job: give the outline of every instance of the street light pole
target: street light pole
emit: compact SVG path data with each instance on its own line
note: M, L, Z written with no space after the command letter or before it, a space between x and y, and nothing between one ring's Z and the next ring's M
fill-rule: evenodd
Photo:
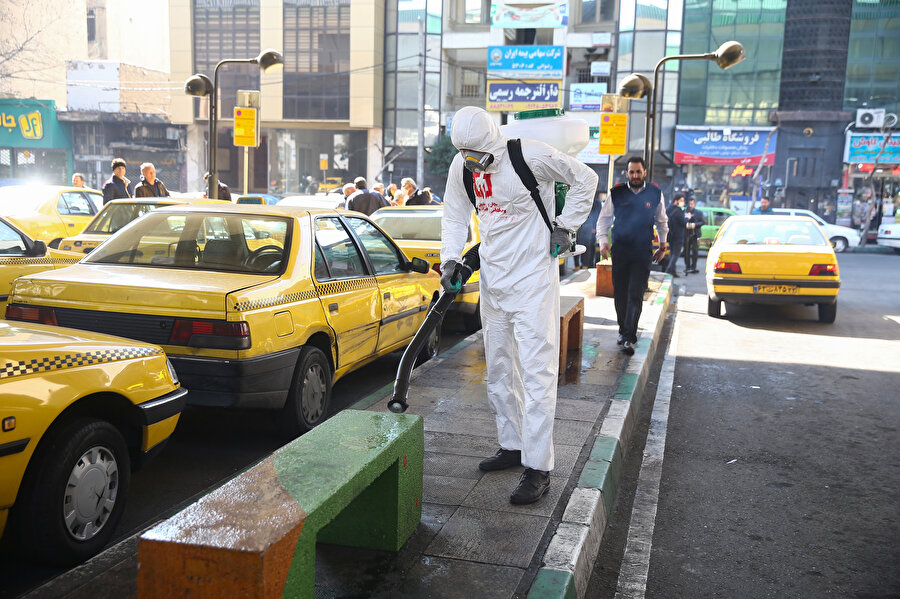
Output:
M284 58L282 54L272 49L264 50L256 57L244 59L225 59L218 62L214 70L214 77L212 83L205 75L195 74L185 82L185 93L194 96L209 96L208 174L207 198L218 199L218 180L216 166L217 142L217 98L219 69L225 64L234 63L244 63L257 64L264 73L272 72L284 66Z

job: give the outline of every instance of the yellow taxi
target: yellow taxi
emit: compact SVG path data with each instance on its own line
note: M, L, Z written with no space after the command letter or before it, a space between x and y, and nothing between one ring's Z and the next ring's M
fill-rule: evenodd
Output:
M184 385L191 390L190 402L198 405L276 409L287 431L297 435L327 418L332 382L363 365L409 344L439 292L439 278L423 260L409 260L391 238L364 216L354 212L274 206L234 205L161 207L128 224L72 268L19 278L14 285L6 317L17 320L45 321L112 334L120 334L164 347ZM440 338L437 330L423 351L422 359L436 354Z
M722 225L709 251L706 264L706 278L708 294L708 315L716 317L721 315L722 303L778 304L791 303L817 305L819 322L833 323L836 317L837 297L840 285L839 269L836 256L827 236L815 221L805 216L794 217L750 215L746 216L731 216Z
M33 239L45 242L48 246L55 249L63 238L80 233L99 211L103 204L102 193L94 189L45 185L16 185L0 187L0 214Z
M43 242L34 240L0 216L0 319L4 315L9 292L13 281L20 276L63 267L77 262L80 258L56 250L48 249Z
M59 245L59 250L85 254L89 253L114 233L132 221L146 213L161 206L188 204L231 204L226 200L199 198L186 198L155 197L149 198L118 199L108 202L80 234L63 239Z
M318 188L318 192L327 192L343 187L343 182L341 177L326 177L323 182L319 183Z
M443 206L392 206L379 209L371 215L371 219L392 237L407 255L421 258L428 262L436 273L440 273L441 223ZM481 328L480 311L479 273L475 271L461 290L449 308L462 314L466 328L472 332ZM473 210L466 242L463 254L480 241L478 230L478 221Z
M188 392L181 387L161 347L120 338L40 324L27 324L0 320L0 535L12 540L11 546L32 558L66 565L85 560L100 551L111 539L125 506L131 473L159 450L175 429Z

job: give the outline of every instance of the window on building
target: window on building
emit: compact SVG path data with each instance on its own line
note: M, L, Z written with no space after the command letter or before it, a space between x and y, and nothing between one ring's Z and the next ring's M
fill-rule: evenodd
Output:
M87 36L88 42L94 42L96 38L96 15L94 9L87 9Z
M465 97L485 97L485 79L484 74L478 71L470 69L463 69L461 75L460 96Z
M462 16L462 21L467 24L489 24L490 20L490 8L491 4L490 0L461 0Z
M615 7L616 3L608 0L584 0L580 2L570 2L573 11L580 16L577 22L584 24L592 24L604 21L613 21L615 17ZM580 13L576 12L578 3L580 6Z

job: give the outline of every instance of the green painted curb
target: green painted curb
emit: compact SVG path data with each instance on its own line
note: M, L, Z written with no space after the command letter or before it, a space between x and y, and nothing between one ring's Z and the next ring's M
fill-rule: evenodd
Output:
M617 454L621 456L621 452L617 438L605 436L598 436L590 453L590 460L604 460L608 462L612 462L616 458Z
M577 599L573 572L545 568L541 568L538 573L527 595L527 599Z
M616 399L630 400L634 396L639 378L639 374L635 373L624 373L620 383L613 398Z

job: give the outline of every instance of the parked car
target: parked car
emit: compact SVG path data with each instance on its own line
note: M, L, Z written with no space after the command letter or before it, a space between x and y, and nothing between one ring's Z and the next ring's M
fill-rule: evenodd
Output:
M0 535L10 539L15 551L39 560L67 565L85 560L99 552L110 541L125 508L131 473L161 449L176 427L187 393L181 386L161 347L130 340L52 326L52 318L40 317L46 324L0 321L0 417ZM41 312L40 308L27 307L22 310Z
M62 239L80 233L99 211L103 204L101 192L91 189L45 185L16 185L0 187L0 214L33 239L45 242L51 248L57 248Z
M337 189L341 188L344 184L341 177L326 177L323 182L318 184L318 192L328 192Z
M708 315L716 317L720 316L722 303L780 304L784 303L813 304L818 305L818 318L820 322L831 323L835 321L840 278L836 255L822 228L813 220L805 216L778 216L747 215L731 217L723 224L708 255L706 265L706 277L708 296Z
M824 231L834 248L835 252L840 253L845 251L849 248L853 248L858 246L860 241L860 236L858 231L848 227L829 224L812 211L804 209L788 208L776 208L772 210L777 214L795 216L806 216L816 221Z
M18 320L54 319L59 324L130 337L163 346L185 386L191 390L190 402L207 406L262 408L282 411L280 420L290 434L300 434L327 418L332 383L351 371L409 344L440 289L439 278L423 260L409 260L391 238L364 216L356 213L249 205L160 207L128 225L71 268L17 279L6 315ZM441 335L438 327L421 355L423 360L436 355Z
M896 222L892 223L884 223L879 226L877 237L877 244L882 246L891 247L898 253L900 253L900 222Z
M701 206L696 206L695 209L701 211L705 219L705 224L701 228L701 236L698 241L698 245L700 249L708 249L711 245L721 225L731 216L737 213L730 209L721 207Z
M27 234L17 228L4 218L0 217L0 319L4 315L9 294L13 281L20 276L68 266L78 261L81 257L74 257L66 253L47 248L45 242L32 240Z
M252 195L239 196L236 201L237 204L273 205L278 203L282 196L280 196L269 194L250 194Z
M228 200L208 199L200 197L181 197L177 198L165 197L121 199L109 201L80 234L62 240L59 245L59 250L83 254L88 254L111 235L129 223L150 211L162 206L190 204L231 204Z
M391 206L378 209L371 215L371 219L393 238L408 256L421 258L430 263L433 270L440 274L441 224L443 206ZM473 332L481 327L480 308L479 271L476 271L462 288L449 309L460 312L463 316L465 327ZM478 221L473 210L466 243L463 253L480 241L478 230Z

